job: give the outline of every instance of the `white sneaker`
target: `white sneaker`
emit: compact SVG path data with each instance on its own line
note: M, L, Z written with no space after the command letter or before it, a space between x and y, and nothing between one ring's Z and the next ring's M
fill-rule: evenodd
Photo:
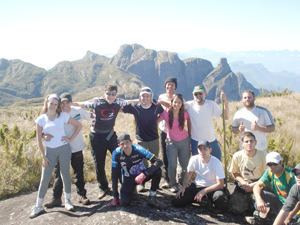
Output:
M174 186L173 184L169 190L173 193L179 192L178 191L178 189L177 184L174 184Z
M69 200L65 200L65 209L68 211L73 211L74 209L74 207L70 200L68 199Z
M44 208L41 206L40 207L34 206L32 209L32 211L29 217L30 219L31 217L31 219L36 217L45 212Z

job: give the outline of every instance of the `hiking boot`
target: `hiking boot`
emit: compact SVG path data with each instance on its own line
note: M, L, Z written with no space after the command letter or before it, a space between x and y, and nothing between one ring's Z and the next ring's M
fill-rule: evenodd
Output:
M68 211L74 211L74 207L70 200L71 199L67 199L65 202L65 209Z
M149 196L147 203L147 204L155 207L162 210L168 207L167 206L167 205L157 199L156 195L154 196Z
M60 207L62 204L61 198L57 199L53 199L49 201L49 202L44 205L46 208Z
M110 192L110 188L108 188L104 190L100 189L100 194L98 195L98 199L101 199L106 196L106 194Z
M90 204L90 200L85 196L87 195L79 195L78 198L78 202L83 204L84 205L89 205Z
M34 206L32 209L32 211L29 217L30 219L31 217L31 219L36 217L44 213L45 211L43 207L42 206L40 207Z

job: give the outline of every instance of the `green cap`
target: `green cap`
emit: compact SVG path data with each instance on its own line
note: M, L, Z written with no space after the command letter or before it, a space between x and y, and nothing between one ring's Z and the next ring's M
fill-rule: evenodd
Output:
M204 86L202 85L198 85L200 86L195 86L193 92L193 94L197 92L205 92L206 91Z

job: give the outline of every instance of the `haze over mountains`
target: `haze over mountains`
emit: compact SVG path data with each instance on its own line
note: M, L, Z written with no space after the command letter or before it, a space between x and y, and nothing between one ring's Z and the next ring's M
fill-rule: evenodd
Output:
M83 58L72 62L66 61L60 62L53 68L47 71L46 70L20 60L14 60L0 59L0 106L11 105L12 103L26 99L43 97L51 93L55 93L60 94L64 92L69 92L74 95L76 94L77 99L84 100L103 94L103 87L109 83L114 83L118 85L121 97L128 98L134 98L138 97L139 89L143 86L147 86L151 87L156 96L165 92L164 83L167 77L172 76L178 78L178 88L177 93L183 94L186 100L192 99L192 93L193 87L203 83L207 89L208 95L208 99L219 101L220 93L222 89L227 95L229 100L240 100L242 92L246 89L253 89L257 95L261 92L252 86L243 75L242 73L234 73L227 62L226 58L219 59L219 64L214 68L211 62L205 59L197 58L180 59L177 53L147 49L140 45L136 44L126 45L121 46L117 54L110 58L88 51Z

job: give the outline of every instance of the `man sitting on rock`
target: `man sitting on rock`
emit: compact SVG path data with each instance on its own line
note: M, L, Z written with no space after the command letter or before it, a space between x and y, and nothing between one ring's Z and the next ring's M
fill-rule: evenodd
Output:
M295 178L290 168L284 166L281 156L278 152L269 152L266 157L266 164L268 168L253 188L253 192L256 200L256 207L258 211L257 213L254 213L255 217L254 220L262 224L266 224L269 220L273 222L277 215L280 211L293 185L296 183ZM258 212L262 213L268 213L266 219L262 219L261 217L257 217ZM261 190L269 184L271 184L273 191ZM271 212L267 212L266 203L269 203L270 211Z
M224 180L225 176L222 164L217 158L211 155L212 149L209 142L206 140L202 140L198 142L197 150L199 154L192 156L190 160L187 168L187 172L184 179L183 186L177 193L175 197L172 201L172 203L175 207L179 207L190 204L196 202L202 203L206 203L210 202L214 204L217 208L222 208L226 207L225 203L226 197L223 191ZM190 180L194 171L196 172L195 182L188 187L187 187Z
M162 171L160 167L163 165L163 162L153 154L142 147L131 143L132 141L129 135L125 133L121 133L118 138L118 148L113 151L112 158L112 182L114 199L106 206L114 206L118 204L125 206L129 206L132 201L134 192L137 184L143 185L143 184L151 179L151 185L149 198L147 203L160 209L165 209L166 205L158 200L156 196L156 192L159 187L159 184L161 179ZM122 171L123 181L122 186L120 192L121 198L119 202L118 183L118 178ZM151 162L151 166L146 169L143 162L144 157Z
M252 210L253 213L254 208L248 208L253 206L251 194L254 186L258 180L263 174L267 168L266 165L266 153L255 148L257 142L253 133L249 132L245 132L242 137L241 143L244 148L243 150L236 152L233 156L231 166L229 171L231 172L235 180L236 188L231 196L230 201L231 210L238 214L243 213L248 210Z

